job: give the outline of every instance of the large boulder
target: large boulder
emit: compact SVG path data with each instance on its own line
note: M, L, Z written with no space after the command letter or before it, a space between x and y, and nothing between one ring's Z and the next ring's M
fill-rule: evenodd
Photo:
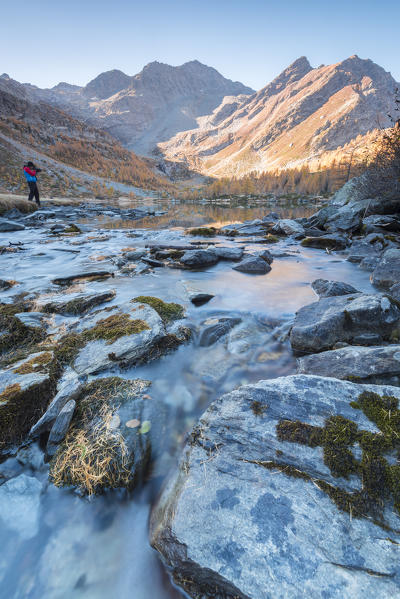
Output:
M311 286L315 293L320 297L326 297L347 295L357 293L359 293L357 289L350 285L346 283L337 281L331 281L323 279L317 279L312 282Z
M368 457L368 442L379 429L353 402L358 401L363 406L370 400L383 405L386 415L400 397L400 389L393 387L363 386L327 378L297 375L245 386L216 400L203 415L187 441L176 475L168 481L153 511L150 524L152 545L159 551L170 568L174 579L192 598L266 599L266 597L344 599L366 596L388 599L398 595L400 586L398 563L400 516L393 508L393 491L397 498L396 487L381 485L378 464L383 465L397 477L397 468L387 454ZM365 451L356 445L359 438L365 439ZM368 394L358 400L362 391Z
M87 384L83 389L76 402L79 407L75 412L65 438L59 446L51 462L50 469L50 479L58 486L69 485L76 486L84 493L95 493L107 488L127 487L132 488L145 473L152 456L158 452L166 435L166 410L163 403L152 398L147 394L151 382L139 379L129 380L113 377L97 379Z
M233 268L233 269L243 273L254 274L265 274L271 271L271 267L266 260L259 256L250 255L246 257Z
M54 355L52 351L44 351L32 354L0 371L0 450L12 444L21 442L35 422L41 417L54 393L56 385L56 368L54 364Z
M397 303L388 296L359 294L323 298L316 302L303 307L297 312L290 336L291 346L296 352L313 353L333 348L339 341L358 345L376 345L384 341L397 341L400 333L400 309Z
M311 374L359 382L367 382L375 384L381 384L400 385L400 344L389 345L374 347L352 346L305 356L298 358L298 372L304 374Z
M371 279L372 283L378 287L388 289L396 283L400 282L400 249L395 249L391 248L391 249L386 250L372 274Z

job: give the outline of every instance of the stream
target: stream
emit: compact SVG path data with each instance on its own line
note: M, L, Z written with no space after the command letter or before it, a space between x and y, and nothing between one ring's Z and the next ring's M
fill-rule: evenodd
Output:
M185 596L172 583L157 554L148 544L148 520L151 507L168 472L173 469L188 432L211 402L222 394L244 384L296 373L296 361L287 342L276 331L290 321L297 309L317 299L309 284L317 278L332 279L349 283L359 290L374 293L367 273L345 259L345 255L304 248L288 237L270 246L254 243L251 239L218 237L220 245L245 245L247 251L266 249L289 255L274 258L271 273L256 276L234 271L230 262L221 261L216 265L200 271L161 268L136 276L117 275L105 281L91 283L94 289L114 288L117 293L111 304L118 304L140 295L154 296L185 306L187 323L195 330L200 324L225 315L241 317L241 323L210 347L200 347L195 334L191 342L153 362L117 373L124 378L143 378L151 381L150 394L168 405L168 437L143 484L133 492L113 491L87 499L72 490L56 488L47 481L48 466L44 464L42 451L36 443L26 447L0 465L0 483L24 473L38 479L42 485L40 500L33 511L17 505L9 515L1 503L0 538L0 599L171 599ZM48 290L51 279L95 267L107 270L115 267L112 258L126 247L139 248L151 243L188 243L184 227L215 226L262 217L272 209L287 218L307 216L317 209L318 205L291 200L268 204L264 201L242 202L215 202L169 203L167 213L133 221L123 220L105 211L99 219L82 218L76 224L83 228L83 234L69 239L49 235L47 225L12 233L12 242L24 242L25 251L0 255L1 278L19 281L19 287L1 292L1 301L9 301L18 292L43 294ZM199 308L190 303L187 292L193 289L215 295L210 302ZM0 233L0 245L9 244L10 233ZM151 201L157 210L166 210L166 203ZM137 205L126 200L122 207Z

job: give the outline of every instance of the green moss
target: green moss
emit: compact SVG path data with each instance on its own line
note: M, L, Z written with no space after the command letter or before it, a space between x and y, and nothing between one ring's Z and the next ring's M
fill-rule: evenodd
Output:
M250 406L253 413L256 417L258 416L262 416L268 408L268 406L256 400L253 400Z
M321 438L323 431L323 429L319 427L315 427L299 421L281 420L276 427L277 436L280 441L287 441L306 445L313 447L321 445Z
M271 244L279 242L280 238L272 234L267 234L264 239L265 239L265 242Z
M183 318L184 314L184 308L180 305L176 303L167 303L163 301L158 298L150 296L138 296L133 299L132 302L137 302L146 304L153 308L160 316L164 322L168 322L182 318Z
M200 228L195 228L188 231L187 232L186 234L195 236L212 237L213 237L218 234L218 230L216 228L212 227L198 227Z
M145 321L138 319L132 320L129 314L123 313L119 313L110 316L104 319L99 320L94 327L82 333L82 334L86 341L91 341L101 339L106 340L108 344L112 344L118 339L123 336L137 334L145 330L151 329Z
M76 225L75 224L71 224L62 232L65 233L81 233L81 229Z
M341 416L333 416L327 419L323 428L313 426L297 421L281 420L277 426L277 436L279 440L303 444L311 447L322 446L324 453L324 461L333 476L346 478L351 474L357 474L362 480L362 490L351 493L319 480L314 481L334 501L338 508L347 511L355 517L372 517L375 522L381 526L386 526L382 519L382 512L385 501L392 498L395 507L400 513L400 465L390 465L384 455L396 452L400 458L400 412L397 399L393 396L381 396L372 392L362 392L357 399L350 404L353 409L362 410L366 417L380 429L377 433L358 429L357 424ZM362 450L362 456L360 462L354 458L351 448L357 442Z
M26 312L30 307L27 302L17 302L13 304L0 304L0 334L0 353L20 348L22 346L31 346L47 337L45 331L38 327L31 327L26 325L18 318L15 315L22 312Z

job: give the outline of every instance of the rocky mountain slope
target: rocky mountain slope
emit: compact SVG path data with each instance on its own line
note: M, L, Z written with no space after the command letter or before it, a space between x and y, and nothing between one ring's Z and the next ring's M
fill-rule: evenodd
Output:
M254 91L238 82L233 82L225 78L216 70L197 61L192 61L176 67L157 62L148 63L140 73L131 77L117 70L109 71L101 74L84 87L79 87L61 83L51 89L42 90L31 86L25 86L30 96L60 107L87 122L110 133L127 147L141 154L151 154L158 142L168 140L177 133L197 126L197 118L211 113L223 100L226 95L250 95Z
M209 175L242 175L254 170L259 171L280 167L298 166L306 161L319 159L328 153L334 158L338 150L353 140L375 129L390 126L388 114L394 110L394 91L397 85L391 74L370 60L364 60L355 55L343 61L332 65L313 68L305 57L299 58L267 86L251 96L243 98L226 98L207 118L198 119L198 128L178 134L168 142L158 144L161 150L168 159L181 161ZM364 143L360 137L359 144Z
M85 178L85 174L103 178L107 180L148 189L168 188L171 184L152 170L152 165L125 148L107 133L90 126L55 107L41 101L24 86L3 75L0 79L0 185L6 190L17 191L26 185L21 170L21 164L28 159L38 160L43 163L43 156L51 158L51 177L47 182L45 173L43 176L49 191L55 193L65 190L64 180L73 180L67 172L66 165L79 169L83 173L74 172L74 178Z

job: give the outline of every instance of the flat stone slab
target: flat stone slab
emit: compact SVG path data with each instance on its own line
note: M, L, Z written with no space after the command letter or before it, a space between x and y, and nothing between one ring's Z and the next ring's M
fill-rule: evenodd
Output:
M100 280L114 276L114 273L108 271L102 270L97 271L91 271L69 275L64 277L59 277L53 280L52 282L57 285L68 285L72 284L77 281L87 280Z
M259 599L273 598L300 599L306 597L330 599L353 599L357 597L376 597L390 599L399 595L400 585L399 557L400 519L389 504L384 510L386 529L366 518L357 518L339 509L324 489L326 485L352 492L361 488L360 478L354 475L348 479L333 476L323 460L321 448L280 440L276 428L283 418L321 427L333 413L354 420L361 430L376 432L375 426L362 412L349 406L363 390L400 398L400 388L368 386L319 377L296 375L257 383L239 388L215 401L203 415L188 440L175 475L168 481L152 513L150 525L151 543L161 554L169 567L176 582L192 597Z
M0 232L8 232L24 230L26 228L23 224L13 221L1 218L0 219Z
M326 297L346 295L357 293L360 292L352 286L346 283L337 281L331 281L323 279L317 279L312 282L311 286L315 293L320 297Z

